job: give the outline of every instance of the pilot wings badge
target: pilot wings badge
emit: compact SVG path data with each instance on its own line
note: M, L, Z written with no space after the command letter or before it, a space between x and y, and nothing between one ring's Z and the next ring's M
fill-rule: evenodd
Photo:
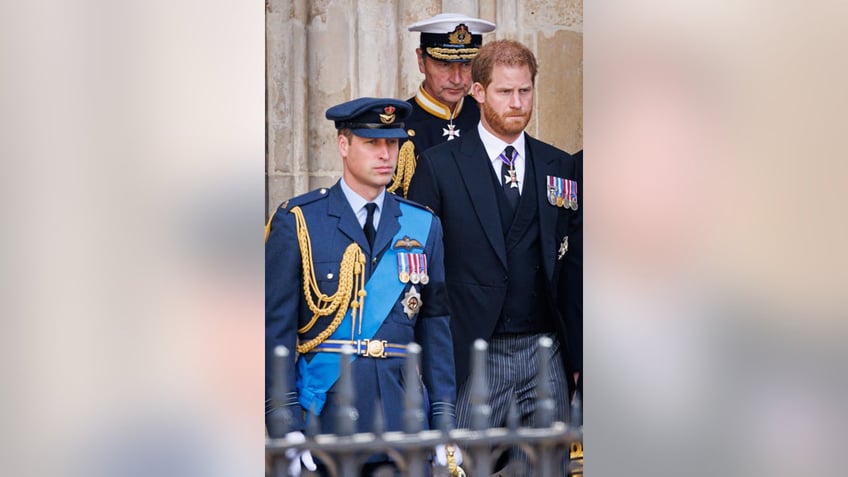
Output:
M423 245L416 239L412 239L408 236L404 236L402 239L398 239L393 246L394 249L402 249L411 250L414 248L419 248L424 249Z

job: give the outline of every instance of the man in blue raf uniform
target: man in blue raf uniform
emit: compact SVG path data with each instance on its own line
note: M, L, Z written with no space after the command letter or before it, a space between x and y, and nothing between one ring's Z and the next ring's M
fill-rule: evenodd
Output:
M453 140L472 130L479 120L479 110L473 98L467 96L471 86L471 71L470 64L482 43L482 34L495 30L495 23L454 13L443 13L408 26L409 31L420 32L420 47L416 49L419 69L425 76L415 96L408 100L413 110L405 125L410 138L401 145L397 171L388 190L406 196L411 178L414 173L417 155L434 145Z
M349 345L356 351L351 366L358 411L357 432L370 432L377 411L383 414L386 431L402 431L403 375L404 359L411 341L422 345L421 377L429 398L429 426L438 426L445 417L452 428L455 420L455 385L453 352L443 265L442 228L439 220L421 206L385 192L397 162L399 140L407 137L403 124L411 109L407 102L391 99L361 98L329 108L325 116L335 122L339 154L343 163L343 176L331 189L320 189L284 202L270 219L266 237L266 400L272 384L270 364L274 347L281 345L296 351L290 363L288 388L293 390L286 405L293 411L295 439L304 427L306 411L316 411L322 433L334 433L334 395L339 374L342 346ZM272 428L268 418L270 437L282 437L288 430ZM371 458L371 468L377 463L388 460L386 456ZM304 456L303 462L310 468L311 459ZM266 416L275 410L266 407Z

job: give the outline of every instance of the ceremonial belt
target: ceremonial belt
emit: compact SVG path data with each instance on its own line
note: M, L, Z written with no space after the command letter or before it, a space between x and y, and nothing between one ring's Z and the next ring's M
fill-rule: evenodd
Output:
M349 345L353 348L356 355L374 358L403 357L408 353L407 345L389 343L385 340L371 340L367 339L355 340L334 340L328 339L313 348L310 352L328 352L341 353L345 345Z
M397 302L406 285L399 280L396 257L398 250L390 246L384 254L365 285L366 296L362 319L362 330L359 334L360 340L369 339L369 344ZM298 368L296 385L300 404L307 411L314 411L316 415L320 415L326 401L326 393L335 384L340 374L341 354L334 352L315 352L310 361L301 356L297 363ZM393 244L407 236L417 238L424 245L427 241L433 216L428 211L399 201L401 214L398 218L400 228L390 243ZM342 321L334 333L322 343L339 341L352 342L351 329L352 312L349 308ZM358 355L353 355L350 360L355 360Z

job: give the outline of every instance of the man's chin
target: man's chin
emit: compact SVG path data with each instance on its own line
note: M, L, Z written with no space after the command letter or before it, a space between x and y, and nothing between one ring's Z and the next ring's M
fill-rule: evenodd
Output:
M445 92L440 99L443 103L454 103L458 102L461 98L465 96L464 92L454 93L449 93Z

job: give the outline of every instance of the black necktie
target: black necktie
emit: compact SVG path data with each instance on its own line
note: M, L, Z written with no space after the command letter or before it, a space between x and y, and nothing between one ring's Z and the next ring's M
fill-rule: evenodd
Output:
M511 179L516 172L514 163L515 159L515 149L511 145L506 147L503 153L499 156L502 162L501 173L502 184L503 190L510 205L513 210L517 208L520 195L517 180L514 183ZM512 169L512 175L510 172Z
M374 215L377 205L374 203L367 203L365 206L367 210L367 214L365 222L363 229L367 240L369 244L369 247L373 248L374 241L376 234L376 230L373 223Z

